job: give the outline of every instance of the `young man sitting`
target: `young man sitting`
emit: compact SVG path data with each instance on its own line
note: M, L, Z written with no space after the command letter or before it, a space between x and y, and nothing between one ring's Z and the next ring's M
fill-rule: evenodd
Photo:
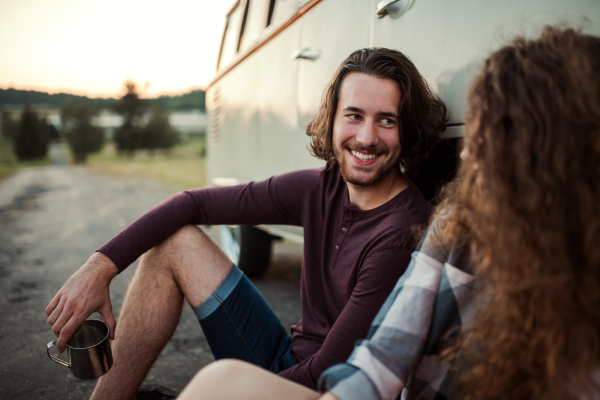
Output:
M429 87L410 60L400 52L384 49L363 49L353 53L342 63L328 87L318 113L307 129L315 156L328 161L325 168L292 172L262 181L231 187L195 189L174 195L141 217L101 248L69 279L47 307L48 321L59 338L57 348L62 351L75 328L93 312L99 311L110 327L113 344L114 366L98 383L92 399L131 399L160 352L175 330L185 297L195 311L216 359L235 358L251 362L307 387L315 388L320 374L331 365L344 361L350 354L356 340L366 337L372 320L408 264L415 245L412 227L427 223L432 208L406 176L418 170L437 141L447 119L446 108ZM199 228L196 224L286 224L303 226L305 240L301 287L302 318L289 336L277 317L249 280ZM143 254L142 259L124 301L116 334L109 293L110 280Z

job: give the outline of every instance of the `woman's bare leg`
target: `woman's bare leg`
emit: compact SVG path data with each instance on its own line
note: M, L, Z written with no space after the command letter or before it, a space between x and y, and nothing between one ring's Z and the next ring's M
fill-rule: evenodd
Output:
M319 393L296 383L280 377L264 369L243 361L226 359L215 362L202 369L187 386L177 400L282 400L314 400L320 397Z

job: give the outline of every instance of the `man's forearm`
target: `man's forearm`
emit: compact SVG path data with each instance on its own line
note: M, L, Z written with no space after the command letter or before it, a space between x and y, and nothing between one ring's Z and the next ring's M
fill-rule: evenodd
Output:
M195 214L195 205L189 194L181 192L172 196L143 215L98 250L101 253L108 257L116 266L119 272L123 271L141 255L167 238L185 225L193 222Z

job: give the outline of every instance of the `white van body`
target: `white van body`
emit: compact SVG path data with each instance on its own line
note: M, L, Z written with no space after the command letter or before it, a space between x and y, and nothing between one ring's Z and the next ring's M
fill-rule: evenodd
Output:
M289 171L323 166L324 162L311 156L307 148L309 140L305 133L306 126L316 113L324 89L338 66L354 50L367 47L384 47L400 50L409 57L448 107L450 118L445 138L462 137L463 116L466 110L466 93L469 85L486 56L516 35L536 36L546 24L560 24L581 28L584 32L600 36L600 0L363 0L237 0L227 15L216 75L207 90L208 132L208 181L210 185L228 185L260 180ZM294 227L260 226L275 235L302 241L302 230Z

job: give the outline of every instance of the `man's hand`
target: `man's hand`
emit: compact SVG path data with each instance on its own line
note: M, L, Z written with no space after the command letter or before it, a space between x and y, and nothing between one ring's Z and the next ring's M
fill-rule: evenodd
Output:
M111 339L114 339L114 333L116 322L112 312L109 290L110 281L118 274L118 269L110 259L101 253L97 252L93 254L83 266L75 273L67 281L50 302L45 311L48 317L47 321L52 326L52 330L59 338L56 346L59 353L63 352L69 339L82 322L94 312L99 312L109 327Z

